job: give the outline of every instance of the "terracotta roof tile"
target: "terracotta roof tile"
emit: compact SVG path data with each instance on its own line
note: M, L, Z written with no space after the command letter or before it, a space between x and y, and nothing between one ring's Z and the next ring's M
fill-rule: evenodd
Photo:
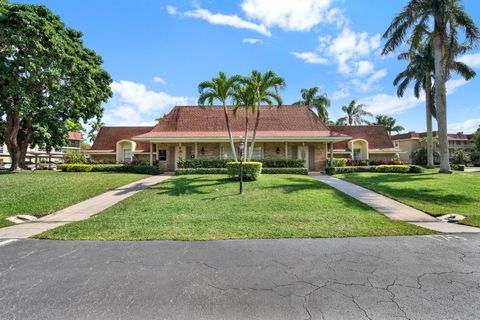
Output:
M81 132L68 132L68 139L71 140L81 140L79 141L83 140L83 136Z
M90 152L115 152L116 148L116 143L121 140L132 140L132 137L143 134L150 131L154 127L150 126L122 127L118 126L112 127L103 126L99 131L95 140L93 144ZM144 151L149 151L149 143L141 142L136 142L137 144L135 152Z
M384 151L390 151L394 152L396 149L393 144L384 126L378 125L361 125L359 126L330 126L330 129L334 132L347 135L352 137L352 139L363 139L368 141L369 151L374 149ZM341 142L334 143L334 149L341 150L349 150L348 145L348 141L343 141Z
M391 136L392 140L414 139L424 138L427 136L427 132L419 132L421 133L413 132L409 132L407 133L395 135ZM457 134L448 134L448 136L449 140L467 140L471 139L473 135L471 134L455 133ZM433 137L437 137L438 136L438 132L436 131L432 131Z

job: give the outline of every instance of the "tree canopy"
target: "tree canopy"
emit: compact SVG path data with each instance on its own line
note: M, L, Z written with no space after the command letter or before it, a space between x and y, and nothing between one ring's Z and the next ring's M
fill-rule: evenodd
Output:
M19 170L22 166L28 145L37 143L51 147L61 147L66 141L69 120L76 123L96 117L101 117L103 111L102 105L112 94L110 87L111 77L101 66L104 61L94 51L84 47L82 39L82 33L65 26L59 17L43 6L0 2L0 113L5 115L5 123L1 126L2 134L12 159L12 170Z

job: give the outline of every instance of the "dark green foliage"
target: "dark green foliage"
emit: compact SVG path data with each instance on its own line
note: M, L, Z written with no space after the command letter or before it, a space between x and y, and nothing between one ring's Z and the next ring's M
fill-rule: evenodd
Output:
M409 173L410 171L410 167L407 165L380 165L376 167L375 166L375 171L380 172L399 173Z
M192 168L225 168L227 167L227 163L231 161L232 160L210 159L203 160L201 159L193 159L189 160L181 160L177 161L177 168L183 169Z
M370 172L393 173L419 173L424 172L422 168L417 166L403 165L380 165L378 166L348 166L342 167L326 168L326 173L329 175L348 173L359 172Z
M470 154L470 158L473 164L477 166L480 165L480 152L473 152L471 153Z
M452 164L451 167L453 170L461 171L465 171L465 165L463 164Z
M423 167L415 165L410 165L409 168L410 166L410 171L408 172L413 173L420 173L424 172L424 171Z
M93 167L92 165L84 164L65 164L60 166L61 170L65 172L88 172L92 171Z
M66 164L78 164L83 163L84 159L82 153L78 151L74 150L70 150L64 153L63 159Z
M308 170L304 167L300 168L296 167L292 168L278 167L280 168L262 168L262 174L293 174L306 175L308 174Z
M177 169L175 172L176 175L180 175L201 174L227 174L227 168L186 168L182 169Z
M456 151L452 158L452 163L455 164L460 164L464 165L470 162L471 161L469 153L468 153L463 150L460 150Z
M334 158L333 161L333 166L336 167L342 167L346 166L349 160L348 158Z
M303 160L282 159L264 159L257 162L262 162L264 168L304 168L305 164Z
M243 162L243 176L245 180L250 180L254 181L258 179L262 171L262 162ZM230 177L234 179L238 179L240 174L240 162L227 162L227 172Z
M139 173L144 174L155 175L160 173L160 169L156 166L144 165L130 165L116 164L112 165L102 164L92 165L92 171L97 172L107 172L130 173Z
M422 148L418 148L411 153L410 157L412 161L413 164L418 165L427 165L427 151L425 147L420 147Z

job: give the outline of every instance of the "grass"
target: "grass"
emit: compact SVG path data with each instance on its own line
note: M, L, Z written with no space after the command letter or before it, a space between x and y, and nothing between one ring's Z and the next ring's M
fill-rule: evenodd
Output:
M51 230L37 237L51 239L147 240L160 239L185 240L241 239L370 236L430 234L428 230L401 222L390 220L367 206L331 188L325 184L308 176L292 175L263 175L258 181L245 183L245 195L238 195L239 184L221 175L189 175L174 177L151 188L141 192L121 202L90 219Z
M456 172L453 174L438 174L438 169L433 169L421 174L367 173L358 173L346 174L335 176L362 186L421 210L435 216L447 214L460 214L467 217L462 223L473 226L480 227L480 173L470 173Z
M147 175L116 173L69 173L49 171L37 171L35 172L6 173L0 174L0 227L3 227L14 224L4 218L15 215L26 214L39 217L53 212L110 190L140 179Z

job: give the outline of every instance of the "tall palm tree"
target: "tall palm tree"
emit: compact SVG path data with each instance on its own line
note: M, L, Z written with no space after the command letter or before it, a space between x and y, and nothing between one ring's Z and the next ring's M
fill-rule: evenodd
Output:
M229 77L223 72L219 72L218 78L213 78L209 81L203 81L198 86L199 94L198 103L201 108L207 103L212 106L215 101L220 101L223 107L224 115L230 143L231 152L235 161L237 161L237 157L232 134L230 121L227 106L227 101L232 97L234 88L241 78L240 76L236 75Z
M264 103L271 107L275 102L279 107L282 103L282 99L278 92L286 87L286 83L284 79L272 71L268 71L263 74L257 70L253 70L250 75L242 80L244 84L251 87L254 92L255 98L255 103L253 106L253 110L256 115L256 118L250 147L250 151L247 159L250 160L253 156L256 134L258 128L261 108L261 104Z
M320 119L325 123L328 119L328 109L330 106L330 101L325 94L319 95L320 87L313 87L308 89L301 89L302 100L297 101L292 104L295 105L303 105L307 106L310 110L315 109Z
M376 120L375 124L379 125L383 125L385 127L391 137L392 132L394 132L398 133L405 130L406 129L402 126L396 124L396 119L393 118L386 115L381 115L381 114L376 116Z
M430 37L433 42L435 83L435 100L439 133L440 155L440 173L450 173L448 143L447 118L446 83L449 73L447 68L455 56L455 47L458 43L459 31L463 31L466 43L470 47L480 40L480 31L466 11L460 0L411 0L395 18L382 37L387 40L381 54L389 54L406 42L408 35L411 48L417 48L425 36ZM412 30L411 34L407 33Z
M249 118L249 113L253 108L255 104L255 93L252 87L247 85L241 85L237 84L234 88L233 99L234 106L233 107L233 114L236 119L239 109L244 109L245 116L244 133L244 149L248 151L248 140ZM244 152L242 161L247 161L247 152Z
M426 108L427 146L427 166L432 167L434 166L432 117L436 118L435 97L435 89L433 86L435 76L434 71L434 61L432 41L429 39L418 44L416 48L412 48L408 51L400 54L398 58L401 60L408 60L409 62L405 70L398 74L393 83L397 86L398 84L397 94L400 98L403 96L406 89L411 81L414 81L414 93L415 97L419 98L422 88L425 93ZM447 64L447 71L450 75L451 71L455 72L468 81L476 75L475 71L465 64L454 59ZM466 50L465 46L454 45L451 50L454 57L464 53Z
M90 123L90 127L91 127L87 134L88 139L93 143L95 140L100 129L105 125L101 117L98 117Z
M342 107L342 111L346 113L346 115L345 119L349 126L350 125L354 125L368 124L369 122L363 118L367 116L372 117L374 115L364 109L366 105L362 104L357 104L357 100L352 100L349 104Z

